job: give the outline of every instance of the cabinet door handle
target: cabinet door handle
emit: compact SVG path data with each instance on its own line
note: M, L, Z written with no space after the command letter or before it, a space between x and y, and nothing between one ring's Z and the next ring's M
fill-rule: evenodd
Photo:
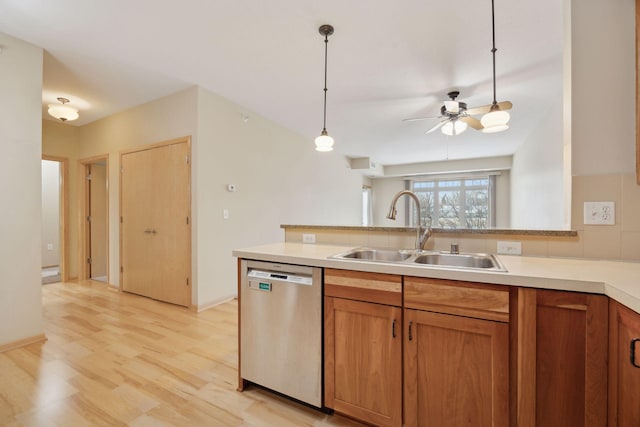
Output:
M636 357L636 343L640 342L640 338L636 338L630 341L630 360L632 365L637 368L640 368L640 365L635 361Z
M408 325L408 337L409 341L412 341L412 322L410 321Z
M396 325L396 321L397 320L393 319L392 326L392 337L395 338L396 336L396 329L395 331Z

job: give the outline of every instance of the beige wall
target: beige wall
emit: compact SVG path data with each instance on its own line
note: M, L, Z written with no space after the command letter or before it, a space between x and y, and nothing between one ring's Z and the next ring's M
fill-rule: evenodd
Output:
M41 251L42 261L42 266L57 266L60 262L60 189L61 180L60 173L61 170L60 163L56 161L42 160L42 175L41 179L42 189L42 213L41 217L42 233ZM51 244L51 250L47 247Z
M0 286L0 346L42 334L41 283L40 271L41 267L41 110L43 50L32 45L0 33L0 44L2 51L0 58L0 91L2 98L0 105L0 138L3 154L0 158L0 196L3 203L0 209Z
M628 173L635 172L635 9L633 0L612 1L590 0L572 0L572 65L572 173L577 176Z
M120 151L190 135L194 136L192 142L196 143L196 88L194 87L177 93L133 108L78 128L78 146L77 159L84 159L95 156L108 155L109 203L108 227L109 231L109 279L111 284L119 285L119 185ZM72 181L79 185L77 176Z
M596 0L572 0L572 148L571 152L573 177L572 227L579 231L579 241L565 247L567 255L609 259L640 260L640 188L635 183L635 8L632 0L608 2ZM583 207L585 201L616 201L616 226L583 225Z
M565 197L570 199L570 194L565 194L564 177L563 170L564 164L562 108L562 100L558 98L554 108L547 112L546 117L541 122L536 124L530 135L520 146L514 155L511 173L511 208L510 227L516 229L562 230L571 228L570 224L565 219Z
M203 306L235 295L237 267L231 251L237 248L283 240L284 236L279 226L284 223L347 224L360 224L360 197L363 178L360 174L349 169L347 159L336 153L319 153L315 151L313 142L258 115L203 89L199 89L198 104L198 143L194 148L194 225L193 235L198 254L196 267L199 305ZM237 191L229 192L226 188L227 184L236 184ZM223 219L223 209L229 209L229 219ZM249 116L248 122L241 119L244 115Z

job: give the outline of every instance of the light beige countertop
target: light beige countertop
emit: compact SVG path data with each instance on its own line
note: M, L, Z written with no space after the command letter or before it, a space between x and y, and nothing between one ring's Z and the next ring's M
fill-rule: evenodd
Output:
M640 263L615 261L604 261L584 259L551 258L498 255L499 259L508 271L504 272L458 269L432 266L386 263L356 260L331 259L328 257L354 248L350 246L308 244L284 242L234 250L233 256L241 258L300 265L361 271L496 284L603 294L640 313Z

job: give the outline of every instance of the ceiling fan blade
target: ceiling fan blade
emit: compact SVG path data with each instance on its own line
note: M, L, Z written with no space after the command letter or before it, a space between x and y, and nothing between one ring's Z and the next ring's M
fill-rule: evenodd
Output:
M433 132L438 129L445 124L448 120L444 120L438 123L430 129L429 130L425 132L425 134L429 134Z
M483 106L471 108L466 111L468 115L476 115L488 113L490 111L492 104L488 104Z
M466 111L468 115L476 115L488 113L490 111L493 104L486 105L469 109ZM498 102L497 104L500 110L504 111L512 108L512 103L509 101Z
M483 125L481 124L480 120L477 119L472 117L464 116L465 117L461 117L458 119L466 123L471 127L476 130L480 130L483 129Z
M502 101L504 102L500 102L497 104L502 111L509 110L511 109L513 105L512 104L510 101Z
M430 116L428 117L423 117L411 118L403 119L402 122L406 122L419 121L428 119L439 118L444 117L442 116Z

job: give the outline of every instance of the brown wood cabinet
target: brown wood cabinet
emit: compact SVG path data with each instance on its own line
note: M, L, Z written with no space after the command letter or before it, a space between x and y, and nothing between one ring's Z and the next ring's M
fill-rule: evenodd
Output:
M640 426L640 314L633 311L612 300L609 307L609 411L609 427L635 427Z
M325 406L346 415L377 426L402 426L402 341L401 276L326 269L325 274L324 322L325 326Z
M605 296L581 293L519 288L518 293L518 312L517 351L518 367L517 390L517 423L518 427L539 426L607 426L607 346L608 302Z
M495 427L509 426L509 289L504 287L443 280L406 277L405 282L404 310L405 324L404 374L404 409L406 426L437 426L441 427L466 425Z

